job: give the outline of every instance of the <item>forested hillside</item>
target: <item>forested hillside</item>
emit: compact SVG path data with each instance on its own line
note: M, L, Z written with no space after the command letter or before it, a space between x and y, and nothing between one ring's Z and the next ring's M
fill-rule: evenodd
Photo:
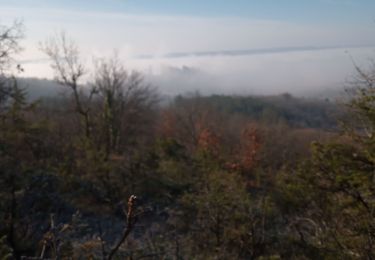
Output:
M0 259L371 259L375 257L374 209L375 205L374 182L374 93L372 68L366 74L358 68L359 82L345 105L331 101L296 98L290 95L253 97L231 96L179 96L167 105L161 105L159 91L138 72L128 71L116 57L100 59L91 74L82 62L78 46L63 34L42 45L55 73L56 84L65 94L34 101L27 100L28 93L21 86L12 56L18 52L22 31L19 23L0 29L0 64L1 68L0 99ZM92 75L86 83L82 79L84 75Z
M215 108L215 110L232 115L235 114L242 115L249 118L267 123L285 123L291 126L298 127L329 129L335 129L338 121L342 120L344 114L342 109L343 105L335 101L307 98L294 97L290 94L286 93L281 95L273 96L236 96L214 95L207 97L201 97L203 102ZM183 102L187 97L177 97L176 102ZM337 97L338 102L341 98Z
M343 119L344 113L343 105L344 90L334 99L320 99L311 97L296 97L287 93L279 95L269 96L243 96L217 95L203 96L198 93L180 95L172 99L159 93L159 106L164 107L171 103L180 103L189 102L194 98L198 97L209 106L220 112L230 115L241 115L250 119L261 121L267 123L284 123L296 127L317 128L329 130L337 129L337 122ZM17 81L20 87L27 92L26 99L30 102L40 100L46 103L63 101L69 93L66 89L62 88L58 83L52 80L33 78L18 78ZM85 85L81 91L90 91L90 85Z

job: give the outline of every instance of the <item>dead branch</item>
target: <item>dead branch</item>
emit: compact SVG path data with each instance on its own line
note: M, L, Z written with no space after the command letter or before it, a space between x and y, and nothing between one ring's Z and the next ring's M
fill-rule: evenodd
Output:
M126 217L126 222L127 222L126 226L123 231L123 233L120 239L114 246L110 251L109 256L108 254L107 260L111 260L116 253L120 247L125 241L126 239L134 228L137 221L137 217L135 215L136 199L138 198L134 195L131 195L128 201L128 209Z

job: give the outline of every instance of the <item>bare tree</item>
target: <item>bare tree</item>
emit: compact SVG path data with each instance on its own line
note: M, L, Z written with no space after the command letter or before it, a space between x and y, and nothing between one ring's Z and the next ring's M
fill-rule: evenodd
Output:
M145 111L150 109L158 100L157 94L154 88L144 82L142 75L137 72L128 72L116 57L109 59L103 59L97 60L95 68L94 77L92 84L92 90L98 93L101 106L101 116L102 122L101 127L104 133L105 145L107 153L108 154L119 149L120 144L124 142L120 137L129 136L130 128L139 125L139 121L147 114Z
M21 51L22 49L19 42L24 36L24 30L23 23L19 21L14 21L12 25L8 26L0 25L0 103L2 103L6 100L11 96L12 82L8 82L11 79L15 80L10 71L15 62L14 57L17 53ZM17 64L17 69L22 70L21 66Z
M89 106L85 106L81 96L82 92L80 81L86 73L86 70L81 59L80 52L77 45L72 40L68 39L65 33L63 32L50 38L41 44L41 50L51 59L51 66L55 74L56 81L62 85L67 87L71 90L75 104L75 111L83 118L84 128L86 137L89 138L91 133L90 111Z
M0 72L3 73L7 69L9 69L9 66L13 63L15 54L16 54L23 49L20 46L19 41L24 37L23 28L23 23L19 21L14 21L11 26L0 25Z
M123 109L123 95L124 93L123 88L128 76L127 72L119 62L117 58L114 58L109 60L101 59L96 61L95 68L94 79L92 84L92 89L94 89L98 92L101 105L101 109L100 117L102 122L101 126L103 133L106 152L108 154L114 149L116 149L119 137L120 127L120 123L119 116Z

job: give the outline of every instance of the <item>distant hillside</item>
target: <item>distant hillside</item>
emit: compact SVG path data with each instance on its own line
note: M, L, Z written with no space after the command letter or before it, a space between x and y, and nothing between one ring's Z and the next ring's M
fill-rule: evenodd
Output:
M18 84L27 91L27 96L29 100L34 100L39 98L48 97L54 97L64 92L65 90L66 89L54 81L52 80L36 78L18 78Z
M289 94L283 94L272 96L237 96L221 95L201 96L202 101L219 111L231 114L241 114L255 119L264 121L268 123L275 123L284 122L295 127L303 127L333 129L337 127L337 120L343 116L342 108L335 102L331 99L315 98L305 98L295 97ZM31 100L42 98L56 97L65 92L65 88L52 80L33 78L18 78L19 85L27 90L28 98ZM178 96L175 100L176 104L180 102L189 102L193 97ZM169 98L162 95L161 103L168 103Z
M200 97L203 103L207 104L220 111L231 114L239 114L270 123L277 123L284 122L295 127L303 127L329 129L335 129L337 126L337 120L343 117L343 108L336 103L328 100L304 98L296 98L289 94L285 94L274 96L237 96L215 95L204 97ZM176 99L176 105L180 102L186 102L190 98L181 96Z

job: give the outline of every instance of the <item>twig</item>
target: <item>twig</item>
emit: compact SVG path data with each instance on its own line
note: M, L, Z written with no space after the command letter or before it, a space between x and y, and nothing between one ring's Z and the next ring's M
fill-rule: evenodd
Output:
M126 226L123 231L123 233L120 239L110 251L107 260L111 260L120 247L124 242L130 233L133 229L137 220L137 219L134 214L136 201L137 197L133 195L131 195L128 201L128 211L126 217L127 222Z

